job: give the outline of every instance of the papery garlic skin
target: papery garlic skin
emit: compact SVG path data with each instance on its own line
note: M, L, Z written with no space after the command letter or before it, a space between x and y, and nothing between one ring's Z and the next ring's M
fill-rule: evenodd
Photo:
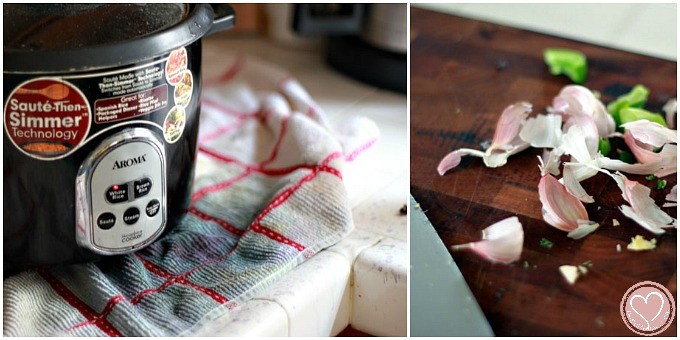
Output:
M675 119L677 111L677 102L676 98L672 98L668 100L668 102L663 106L662 110L664 111L665 115L665 120L669 128L675 128Z
M619 172L610 175L616 182L622 192L622 198L631 205L622 205L620 209L624 215L630 218L646 229L656 234L663 234L665 228L675 228L676 220L662 210L656 204L650 196L651 189L635 181L630 180Z
M657 168L652 173L658 177L663 177L677 172L677 144L670 143L677 143L677 131L669 129L657 123L643 120L627 123L621 126L627 129L624 134L624 141L639 162L643 164L656 164ZM662 148L660 152L654 152L654 148Z
M555 148L561 144L562 134L562 116L553 114L543 115L540 114L535 117L527 119L519 133L519 137L525 142L536 148Z
M672 187L672 188L669 194L667 194L665 198L667 202L663 204L663 207L676 207L677 205L677 184Z
M615 123L612 117L606 110L602 102L594 96L590 90L580 85L568 85L563 88L558 95L553 100L552 109L554 113L569 116L583 115L592 117L597 127L600 138L606 138L615 131Z
M483 230L481 241L452 246L451 250L456 251L465 249L469 249L492 262L508 264L520 259L524 238L524 233L522 226L517 217L510 217L495 223Z
M673 130L665 127L660 124L643 119L627 123L621 125L621 127L625 128L626 132L630 132L635 139L642 143L651 145L655 147L660 147L668 143L677 143L677 130Z
M462 156L468 155L473 156L480 157L484 157L484 152L477 150L471 149L461 148L450 153L445 156L440 162L437 168L437 170L440 176L444 175L447 171L454 168L458 166L461 161Z
M556 179L551 175L547 174L541 178L538 186L539 192L539 198L542 204L542 213L544 221L558 229L569 232L579 227L579 221L587 221L589 218L586 210L580 200L568 192L564 186Z
M563 183L567 191L581 201L585 203L594 203L594 198L587 193L573 174L572 167L565 165L563 171Z
M447 171L456 167L460 164L461 157L466 155L479 157L483 158L484 164L488 167L494 168L506 165L508 157L524 150L531 145L521 140L518 135L522 126L532 109L532 105L527 102L518 102L505 108L497 123L493 139L489 148L485 151L463 148L451 152L444 157L438 165L437 170L440 175L444 175Z

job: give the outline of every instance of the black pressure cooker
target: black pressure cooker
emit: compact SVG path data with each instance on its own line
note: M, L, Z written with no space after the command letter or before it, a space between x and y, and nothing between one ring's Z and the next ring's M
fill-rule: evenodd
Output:
M4 275L33 266L87 261L106 256L133 252L151 243L173 228L188 205L196 153L201 90L201 38L213 32L230 28L234 25L234 11L227 5L187 4L5 4L3 8L4 48L3 83L4 87L3 138L4 188Z

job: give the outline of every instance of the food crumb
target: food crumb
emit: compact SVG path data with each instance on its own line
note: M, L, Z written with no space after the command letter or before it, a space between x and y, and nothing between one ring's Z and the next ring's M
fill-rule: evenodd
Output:
M622 249L621 245L619 244L617 244L616 247L617 252L618 252L620 253Z
M554 245L555 244L551 241L545 238L542 238L540 241L540 246L547 249L551 249Z
M598 328L603 328L605 325L604 321L602 316L598 316L595 320L595 323Z
M577 267L576 266L568 265L563 265L559 267L559 270L562 275L570 285L573 285L576 281L579 276L579 271Z
M503 70L507 68L509 64L508 60L502 58L497 60L496 65L497 70Z
M400 209L399 211L400 215L406 215L407 213L407 206L405 203Z
M506 290L506 289L501 287L495 294L495 297L497 301L502 299Z
M620 224L618 220L617 219L613 219L612 222L613 226L620 226Z
M655 249L657 241L656 239L646 240L640 235L636 235L635 237L631 239L631 243L627 245L627 249L631 251L642 251Z
M588 273L588 269L584 266L579 264L578 269L582 276L583 275L584 275Z
M417 202L414 206L415 209L420 209L420 204L418 203Z
M487 140L480 142L480 144L479 144L482 149L485 150L489 148L491 144L491 140Z
M667 181L665 180L658 180L657 185L657 189L660 190L664 189L666 187L667 183Z

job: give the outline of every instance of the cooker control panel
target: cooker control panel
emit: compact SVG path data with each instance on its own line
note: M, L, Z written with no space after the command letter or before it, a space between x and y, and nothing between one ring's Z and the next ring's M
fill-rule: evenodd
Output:
M134 128L124 130L102 142L88 157L80 168L76 183L76 207L78 244L97 253L107 255L127 253L141 248L153 241L162 233L166 223L166 161L163 143L151 130L144 128Z

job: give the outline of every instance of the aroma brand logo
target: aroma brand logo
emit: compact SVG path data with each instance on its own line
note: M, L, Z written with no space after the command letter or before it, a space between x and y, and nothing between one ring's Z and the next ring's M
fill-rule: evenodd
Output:
M649 281L645 281L637 284L630 288L623 297L620 308L621 314L624 322L629 329L637 334L649 336L659 334L668 328L675 318L675 302L672 294L663 286L655 282Z
M139 156L122 160L119 160L115 161L112 170L120 169L123 168L139 164L146 162L146 154L144 154Z

